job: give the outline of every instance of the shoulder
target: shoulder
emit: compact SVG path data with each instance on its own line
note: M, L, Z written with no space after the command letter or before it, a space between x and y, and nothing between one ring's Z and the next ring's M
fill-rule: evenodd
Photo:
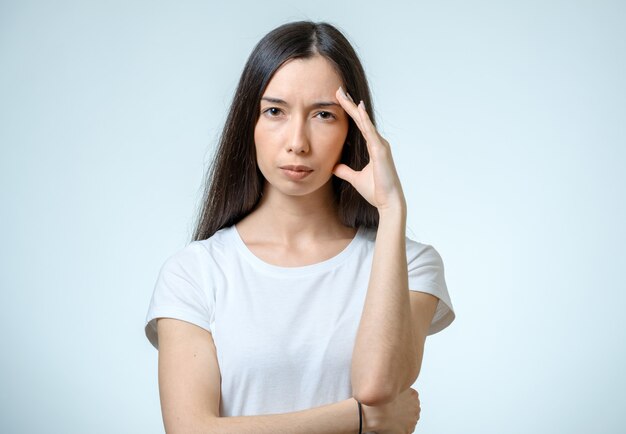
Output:
M204 254L211 256L218 257L225 254L229 247L233 245L232 241L234 226L230 226L221 229L216 232L210 237L202 240L198 240L191 242L188 246L189 248L197 250L202 250Z
M442 259L440 254L434 246L430 244L418 241L412 239L407 237L406 240L407 260L409 261L431 262L442 263Z
M406 235L405 239L405 243L408 260L422 259L427 260L428 258L441 261L441 257L439 253L433 245L418 241ZM377 228L368 228L362 227L360 231L361 236L365 242L365 245L370 249L374 248L377 236Z
M202 240L196 240L192 241L185 246L175 251L167 257L162 266L162 271L184 271L201 273L211 268L211 265L217 265L223 260L227 247L232 243L228 243L228 239L230 227L219 230L212 237Z

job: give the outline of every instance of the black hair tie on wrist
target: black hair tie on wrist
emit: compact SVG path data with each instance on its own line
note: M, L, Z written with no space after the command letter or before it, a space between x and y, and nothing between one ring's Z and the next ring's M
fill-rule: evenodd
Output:
M362 434L362 404L357 399L359 414L359 434Z

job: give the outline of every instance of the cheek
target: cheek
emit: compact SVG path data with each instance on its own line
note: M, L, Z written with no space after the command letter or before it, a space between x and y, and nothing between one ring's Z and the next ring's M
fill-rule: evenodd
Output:
M271 147L275 144L279 142L282 134L279 123L275 122L268 122L261 118L257 123L254 130L254 142L257 149L261 148L266 149Z
M272 135L265 124L261 121L255 126L254 133L254 140L255 148L257 155L257 160L261 160L264 155L264 151L268 149L268 147L272 140Z
M259 145L263 144L265 140L267 135L264 127L260 121L255 125L254 134L254 140L255 146L258 151Z
M340 127L334 128L323 129L317 132L317 136L316 141L326 152L335 154L340 155L344 145L347 135L347 128Z
M264 128L257 123L254 130L254 144L256 161L258 168L265 177L265 160L266 152L263 151L267 148L265 144L267 139L267 134Z

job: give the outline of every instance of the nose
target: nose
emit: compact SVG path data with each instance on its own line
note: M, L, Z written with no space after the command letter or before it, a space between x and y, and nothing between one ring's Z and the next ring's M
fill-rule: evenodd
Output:
M293 119L290 131L289 138L286 145L286 152L292 152L296 154L303 154L308 152L310 148L309 140L306 125L304 121L300 119L297 120Z

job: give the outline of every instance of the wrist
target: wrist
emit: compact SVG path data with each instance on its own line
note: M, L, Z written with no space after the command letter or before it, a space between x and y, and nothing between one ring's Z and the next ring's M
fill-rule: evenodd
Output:
M363 433L370 432L376 432L380 430L380 424L376 417L375 412L372 411L373 407L362 404L362 418L363 426L362 431Z
M390 220L396 222L406 221L407 216L407 208L405 202L396 202L387 206L378 208L378 211L380 220Z
M381 217L388 214L401 215L406 215L407 209L406 201L403 194L400 193L386 202L384 205L377 207L378 212Z

